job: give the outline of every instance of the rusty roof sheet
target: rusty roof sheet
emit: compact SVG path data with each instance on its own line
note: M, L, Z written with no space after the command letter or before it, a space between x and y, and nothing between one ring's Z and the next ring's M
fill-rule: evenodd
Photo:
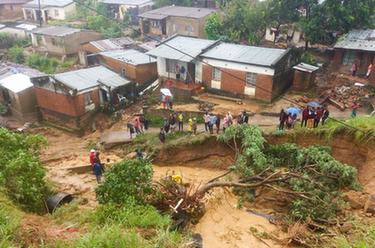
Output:
M353 30L351 31L347 34L341 37L337 42L334 47L337 48L347 49L352 50L373 51L375 51L375 29L369 29L367 30Z

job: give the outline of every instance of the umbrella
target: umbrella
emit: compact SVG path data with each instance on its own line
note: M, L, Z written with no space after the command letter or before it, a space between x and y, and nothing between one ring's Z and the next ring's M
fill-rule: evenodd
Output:
M160 90L163 95L172 97L172 95L169 89L165 88L163 88Z
M296 114L297 116L300 112L300 109L296 107L288 107L290 108L286 109L286 112L292 115Z
M317 107L321 106L320 105L318 102L312 101L308 103L307 106L316 108Z

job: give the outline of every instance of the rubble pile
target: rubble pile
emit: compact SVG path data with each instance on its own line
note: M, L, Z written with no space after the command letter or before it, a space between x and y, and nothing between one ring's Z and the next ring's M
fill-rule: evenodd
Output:
M330 90L327 90L325 94L325 100L327 100L335 106L340 109L343 110L350 107L354 102L360 102L365 99L369 99L373 97L374 97L375 93L371 88L359 83L357 83L353 85L347 85L349 84L338 86Z
M206 102L203 102L199 103L198 109L201 111L206 112L212 112L214 108L214 104L212 103Z

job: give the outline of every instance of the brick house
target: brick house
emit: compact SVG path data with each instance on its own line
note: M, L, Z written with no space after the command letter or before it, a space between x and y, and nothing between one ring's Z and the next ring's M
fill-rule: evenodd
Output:
M150 0L100 0L100 2L104 4L107 8L107 12L112 18L117 19L123 20L125 16L129 16L130 20L131 23L135 25L138 24L139 20L139 14L141 14L147 11L151 10L154 4L154 1Z
M105 65L118 73L122 76L131 80L136 83L143 84L153 82L157 77L157 67L156 60L148 55L133 49L127 50L118 50L102 52L98 54L98 59L99 63Z
M298 62L298 58L292 50L257 47L225 43L221 43L204 52L199 56L203 59L201 79L208 89L220 93L227 93L239 97L245 97L249 96L258 99L270 102L284 92L291 84L293 80L293 71L292 67Z
M0 20L3 21L13 21L18 20L23 18L23 13L22 8L23 4L27 3L29 1L27 0L0 0Z
M25 20L30 21L35 21L35 22L39 21L39 17L41 16L43 22L47 22L50 20L65 20L69 16L75 14L76 10L76 3L72 0L36 0L32 0L23 5L23 15ZM40 1L40 11L39 8L39 1Z
M111 102L113 98L127 90L131 85L130 81L122 78L117 74L102 66L98 66L89 68L57 74L52 77L49 81L38 82L34 83L37 102L41 113L44 120L55 122L73 128L83 128L89 124L93 115L101 104Z
M266 101L271 101L282 93L292 84L293 78L293 66L298 63L299 57L296 51L292 50L266 48L224 43L208 40L182 36L175 36L163 42L156 48L146 53L157 58L158 74L161 82L172 82L180 88L200 88L201 83L205 84L208 90L213 91L217 93L230 95L238 97L254 97ZM180 69L184 67L184 73L177 73L176 67Z
M334 48L333 69L341 73L350 74L350 70L351 66L354 62L357 62L359 66L358 75L365 75L369 64L375 64L375 29L371 30L353 30L339 39ZM369 79L370 82L375 85L375 74L373 71Z
M176 34L202 38L206 37L204 29L206 18L218 10L213 9L201 8L186 7L178 6L167 6L161 8L149 11L139 15L140 19L140 26L142 34L148 34L162 36L162 35L169 36Z
M36 51L50 54L60 56L66 56L70 55L77 54L82 44L90 41L97 40L101 38L101 34L90 30L84 30L73 28L61 26L49 26L35 29L31 31L32 46Z
M0 63L0 102L5 105L9 106L12 116L13 116L22 121L36 121L38 117L36 100L34 88L32 82L39 81L48 80L48 76L45 74L36 70L23 65L16 64L12 63Z

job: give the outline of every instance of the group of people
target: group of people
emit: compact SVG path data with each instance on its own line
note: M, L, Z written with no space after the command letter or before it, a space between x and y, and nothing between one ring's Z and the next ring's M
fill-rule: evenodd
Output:
M130 135L131 140L133 136L135 134L140 134L144 132L146 130L148 130L149 124L149 122L142 113L141 114L137 116L131 121L127 123L127 130L128 128Z
M301 127L314 128L318 127L319 123L323 124L324 126L325 122L329 116L329 111L327 107L328 106L320 106L316 107L306 106L302 111L301 123ZM293 129L297 120L297 113L290 113L286 110L282 109L280 112L279 119L279 130L284 130L284 128L289 129Z
M351 71L351 75L353 76L357 76L357 73L359 69L359 66L357 61L355 61L352 65L350 71ZM373 71L373 65L374 64L370 63L367 68L366 77L367 78L369 78Z
M164 119L164 123L160 130L159 137L160 141L164 144L166 137L167 133L176 131L177 127L179 132L184 132L184 123L187 119L188 128L187 126L187 131L195 135L197 134L197 130L198 122L196 117L192 117L186 118L185 114L181 112L172 112L169 117ZM211 133L209 134L219 133L221 126L221 119L220 115L216 115L212 113L205 112L203 116L204 124L205 131ZM235 119L230 112L226 113L223 119L223 125L222 123L223 132L230 126L235 122L238 124L248 124L249 120L249 115L246 111L242 111Z

